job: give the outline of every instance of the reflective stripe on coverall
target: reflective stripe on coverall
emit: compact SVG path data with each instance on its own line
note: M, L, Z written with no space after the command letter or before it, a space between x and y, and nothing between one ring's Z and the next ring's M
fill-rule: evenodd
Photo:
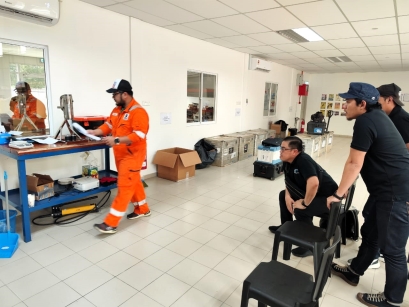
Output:
M126 213L127 208L130 201L134 204L134 212L137 214L143 214L148 212L149 210L143 185L140 175L140 171L146 156L146 138L149 128L149 119L145 109L141 106L133 99L125 109L121 111L121 107L115 107L110 116L104 124L99 127L103 132L104 136L110 133L115 137L121 137L126 136L133 142L130 144L121 144L113 146L118 175L118 179L117 183L118 189L117 195L112 203L110 211L103 222L112 227L117 227L121 219Z

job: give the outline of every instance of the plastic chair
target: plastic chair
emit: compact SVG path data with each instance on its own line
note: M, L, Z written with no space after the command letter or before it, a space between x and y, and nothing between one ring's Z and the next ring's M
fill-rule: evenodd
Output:
M339 244L337 246L335 254L335 258L340 258L341 248L341 243L346 246L346 214L347 212L350 208L351 207L354 194L356 188L356 184L359 177L357 177L357 178L349 189L348 194L345 200L345 202L341 207L338 223L341 229L341 240Z
M341 201L337 202L333 202L331 205L327 229L323 229L300 221L289 221L285 223L276 231L275 236L272 256L272 260L277 260L280 241L284 241L283 260L289 260L290 258L292 244L308 249L313 253L314 269L315 273L317 274L318 265L320 262L323 250L329 245L329 241L333 236L338 225L338 221L341 205Z
M326 248L320 261L317 276L313 282L313 276L279 262L273 260L268 263L260 263L245 280L243 284L241 307L248 307L248 302L250 298L257 300L259 307L264 307L269 306L276 307L280 306L287 307L314 307L318 305L324 287L329 276L330 268L334 255L336 247L340 240L340 227L337 225L334 239L330 247Z

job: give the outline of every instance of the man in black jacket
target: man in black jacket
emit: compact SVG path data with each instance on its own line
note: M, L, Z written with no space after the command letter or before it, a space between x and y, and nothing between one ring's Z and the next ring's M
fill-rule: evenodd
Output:
M280 192L279 198L281 222L280 226L270 226L269 230L274 233L281 225L288 221L293 221L293 214L297 220L312 224L313 217L316 216L324 218L328 218L329 210L326 205L326 199L336 191L338 187L336 183L328 173L307 154L303 152L303 144L301 139L295 136L285 137L281 144L280 158L283 162L286 189ZM310 251L299 247L292 250L293 255L300 257L305 257L313 254Z
M403 301L407 280L407 269L405 249L409 233L409 154L400 134L388 116L381 110L381 106L378 102L379 96L378 90L370 84L356 82L352 82L348 92L339 95L347 101L343 108L346 114L347 121L355 119L354 129L349 156L346 161L341 181L338 189L327 201L328 207L333 201L340 200L349 187L360 173L369 193L369 197L363 209L362 213L365 220L361 228L362 242L357 255L347 267L332 263L332 273L340 277L350 285L357 286L360 278L372 262L380 248L385 258L386 280L383 292L378 294L358 293L357 298L360 302L368 306L391 307L400 305Z

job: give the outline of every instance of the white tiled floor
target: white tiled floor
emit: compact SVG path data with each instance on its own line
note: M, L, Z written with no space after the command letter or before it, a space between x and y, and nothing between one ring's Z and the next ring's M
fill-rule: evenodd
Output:
M109 206L104 207L100 213L88 216L82 220L64 227L52 226L43 227L33 226L33 241L27 244L22 242L12 259L0 259L0 307L68 306L75 307L116 307L159 307L163 306L182 307L236 307L240 305L242 281L260 261L270 261L274 235L268 231L268 225L279 225L278 193L284 188L283 177L272 181L252 176L253 170L252 159L221 168L213 167L196 171L196 177L177 183L157 178L146 180L149 186L146 190L153 215L149 217L131 221L123 220L116 235L101 235L92 228L93 223L101 222ZM377 292L382 290L385 279L383 262L380 269L367 271L357 288L351 287L337 277L329 278L322 300L321 307L338 307L362 306L355 297L357 291ZM350 139L337 137L331 152L316 160L339 182L349 149ZM311 257L303 259L292 256L291 260L284 263L310 273L313 269ZM359 180L352 205L361 209L368 195L363 182ZM356 255L359 242L348 241L338 262L342 263ZM406 294L404 306L409 306L409 293ZM256 301L251 301L251 306L257 306ZM21 228L19 216L17 228Z

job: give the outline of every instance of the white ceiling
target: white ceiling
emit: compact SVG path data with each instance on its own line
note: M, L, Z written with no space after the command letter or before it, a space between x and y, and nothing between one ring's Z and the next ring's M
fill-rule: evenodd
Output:
M199 39L228 48L262 57L281 64L312 73L396 71L409 70L409 0L80 0L85 2ZM274 32L291 28L309 27L322 37L325 41L296 44ZM354 62L340 63L331 63L324 57L347 56Z

